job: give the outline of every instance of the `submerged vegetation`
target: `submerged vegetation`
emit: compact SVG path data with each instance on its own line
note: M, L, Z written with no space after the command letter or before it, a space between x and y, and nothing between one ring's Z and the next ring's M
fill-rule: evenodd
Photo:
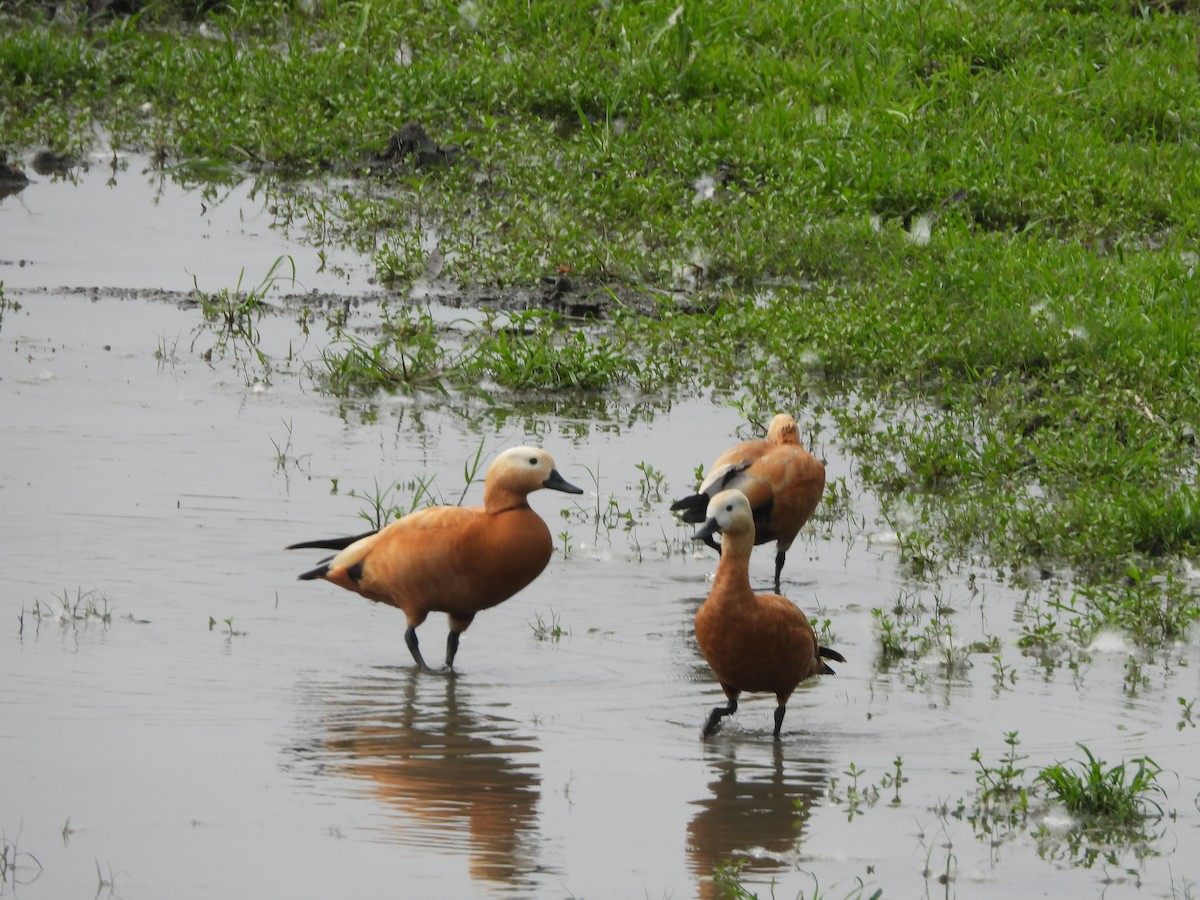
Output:
M1200 168L1200 88L1192 3L1076 2L785 3L447 3L239 0L202 4L147 0L93 16L82 0L8 4L0 53L0 128L7 157L42 148L75 156L99 148L150 150L165 168L190 178L253 172L302 180L280 195L277 216L374 255L381 279L403 297L418 279L503 291L562 279L611 294L588 325L551 311L489 314L483 323L452 330L418 309L389 304L376 331L357 329L345 314L328 318L333 340L306 369L320 389L342 396L384 390L546 394L709 389L753 411L791 409L834 418L866 485L880 492L910 562L931 571L966 559L1017 575L1034 568L1055 585L1054 622L1028 633L1032 645L1115 625L1149 646L1176 641L1200 616L1195 584L1183 562L1200 552L1196 427L1200 419ZM221 342L244 343L255 335L260 293L209 294L202 309ZM885 651L902 658L916 640L956 658L952 631L929 626L905 637L905 622L881 612ZM632 292L647 302L638 316L621 301Z
M1035 832L1042 857L1054 857L1063 852L1088 867L1099 859L1116 866L1123 852L1146 853L1153 838L1152 826L1164 817L1165 811L1155 798L1165 798L1166 792L1156 780L1163 770L1147 756L1110 765L1096 757L1088 747L1078 744L1087 761L1056 762L1037 771L1031 780L1026 778L1025 756L1018 753L1020 741L1016 732L1005 734L1006 752L996 765L987 764L977 749L971 758L978 767L977 782L980 787L972 804L962 804L951 814L968 819L978 836L994 841L1019 831L1036 819L1042 820ZM1066 828L1051 829L1045 822L1052 806L1059 806L1072 817Z

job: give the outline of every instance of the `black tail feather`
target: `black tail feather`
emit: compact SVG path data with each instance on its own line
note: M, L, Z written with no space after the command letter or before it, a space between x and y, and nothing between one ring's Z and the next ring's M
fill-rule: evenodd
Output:
M313 569L303 573L298 576L298 580L314 580L323 578L329 570L328 563L324 563Z
M818 657L830 659L844 663L847 661L842 654L835 650L825 647L818 646L818 650L817 651Z
M708 504L710 499L706 494L700 493L686 497L675 502L671 505L670 509L677 512L682 511L681 519L685 522L694 524L704 522Z
M296 543L286 547L287 550L300 549L322 549L341 550L361 539L377 533L373 530L354 536L326 539L320 539Z

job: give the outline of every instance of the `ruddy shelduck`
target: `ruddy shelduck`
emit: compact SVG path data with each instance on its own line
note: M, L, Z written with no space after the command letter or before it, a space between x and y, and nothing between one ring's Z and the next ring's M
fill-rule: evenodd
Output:
M718 532L722 534L722 550L711 591L695 615L695 636L701 651L717 678L729 702L712 710L702 732L706 738L716 731L722 718L736 712L741 692L767 692L776 694L774 737L779 739L788 699L799 684L815 674L835 674L823 659L846 662L842 654L819 645L814 629L805 614L789 600L777 594L754 594L749 581L749 561L754 543L755 525L750 501L740 491L731 489L718 493L707 506L705 523L693 538L703 541Z
M553 552L553 542L547 525L528 503L529 493L544 488L580 495L584 491L564 480L550 455L539 448L517 447L502 452L487 470L482 507L440 506L411 513L379 530L357 536L295 543L286 549L319 548L341 551L298 577L302 580L322 579L403 611L407 617L406 644L419 668L428 669L420 651L416 630L431 612L445 612L449 619L445 667L452 669L460 638L478 612L504 602L533 581L544 570Z
M797 423L789 414L778 414L770 424L765 439L744 441L724 452L708 470L697 494L676 501L670 508L674 511L682 511L681 520L693 524L703 523L709 502L717 493L727 489L738 489L750 500L755 528L754 545L776 541L774 590L779 593L782 568L791 545L820 502L825 484L825 466L801 445ZM711 536L704 537L705 543L720 552L721 548Z

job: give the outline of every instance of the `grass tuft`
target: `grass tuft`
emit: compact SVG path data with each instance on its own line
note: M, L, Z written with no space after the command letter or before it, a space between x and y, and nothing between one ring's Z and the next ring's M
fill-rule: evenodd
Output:
M1162 769L1149 757L1141 757L1109 767L1082 744L1077 744L1086 756L1086 762L1057 763L1042 770L1036 780L1046 786L1052 798L1063 804L1069 812L1083 819L1086 826L1093 825L1130 829L1137 828L1148 818L1160 818L1164 811L1154 797L1165 797L1165 791L1156 781Z

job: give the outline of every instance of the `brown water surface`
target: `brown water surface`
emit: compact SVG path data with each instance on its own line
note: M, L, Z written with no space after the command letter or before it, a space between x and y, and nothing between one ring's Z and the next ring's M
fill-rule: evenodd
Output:
M743 883L760 896L853 896L861 885L890 897L1162 897L1195 895L1200 866L1196 731L1178 701L1200 697L1200 657L1194 640L1146 658L1118 635L1049 660L1021 654L1015 641L1045 598L970 569L914 581L871 497L863 492L830 424L794 409L834 478L851 486L852 510L807 528L784 569L784 592L829 627L847 663L793 695L781 743L771 741L773 700L748 698L719 736L702 743L699 728L721 695L693 643L690 623L716 564L666 509L742 425L736 410L712 398L603 405L587 416L548 416L530 407L394 398L347 406L314 391L301 364L320 350L287 315L262 320L262 346L278 368L258 374L253 359L199 355L213 341L195 308L128 295L124 288L188 289L192 275L232 288L240 271L294 253L302 282L320 280L320 259L285 232L263 227L246 188L205 204L169 180L94 168L76 184L41 182L0 203L0 274L8 304L0 321L0 538L8 568L0 608L0 816L7 862L0 895L48 897L714 897L714 871L728 858L744 859ZM420 475L449 503L463 491L463 462L524 441L544 445L585 497L539 492L531 503L547 520L559 549L543 576L513 600L481 614L463 638L457 675L416 673L402 642L403 616L327 585L294 580L321 552L282 552L291 541L364 531L362 491ZM1081 755L1077 741L1112 763L1149 753L1162 766L1167 816L1153 825L1148 855L1120 846L1093 858L1069 841L1070 817L1040 805L1021 829L985 828L954 811L977 796L975 750L997 765L1014 730L1028 771ZM927 659L884 665L873 608L892 609L908 601L914 628L951 624ZM432 658L439 658L445 619L434 615L420 630ZM752 559L756 585L769 584L773 552L764 547ZM645 492L640 463L664 473L662 496ZM968 654L963 648L994 636L999 648ZM161 214L149 231L130 238L128 228ZM1130 658L1139 662L1146 680L1130 681ZM365 265L342 288L362 289ZM886 780L899 756L905 782Z

